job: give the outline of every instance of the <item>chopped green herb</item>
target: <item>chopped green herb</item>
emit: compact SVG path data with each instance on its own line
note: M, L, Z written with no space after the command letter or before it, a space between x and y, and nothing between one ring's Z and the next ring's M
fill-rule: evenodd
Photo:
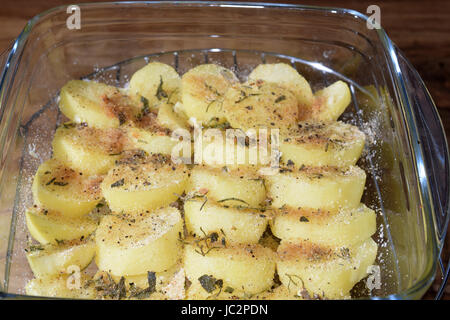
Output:
M117 181L112 184L111 183L111 188L123 186L124 184L124 178L121 179Z
M47 181L46 185L49 185L53 183L56 179L55 177L53 178L48 182Z
M220 288L221 289L223 285L223 280L219 279L220 280L215 279L212 275L207 275L205 274L198 278L199 281L204 290L208 292L209 293L211 293L218 288Z
M238 201L246 204L249 205L247 202L241 199L232 197L230 198L223 199L218 201L220 203L233 200L236 201Z
M234 292L234 289L231 287L227 286L224 291L224 292L229 293L230 293L230 294Z
M54 181L53 184L59 186L64 186L69 185L67 184L69 183L65 182Z
M157 89L156 96L158 100L162 100L164 98L168 98L168 96L166 92L164 91L163 86L163 80L161 75L160 77L160 82Z
M286 96L282 95L278 97L275 101L275 103L278 103L286 99Z

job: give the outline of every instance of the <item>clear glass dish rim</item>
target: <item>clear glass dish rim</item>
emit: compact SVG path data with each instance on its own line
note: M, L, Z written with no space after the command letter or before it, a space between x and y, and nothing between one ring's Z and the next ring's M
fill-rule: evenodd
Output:
M123 2L104 2L75 4L81 7L102 7L144 5L164 5L218 7L236 7L261 9L265 8L305 10L343 15L350 15L363 20L365 24L369 18L365 15L355 10L342 8L276 3L220 1L125 1ZM402 292L382 297L370 297L370 299L385 299L394 300L411 298L430 286L434 279L437 268L438 251L438 242L435 237L434 214L433 208L428 206L422 206L426 216L426 232L434 236L430 237L432 248L431 256L423 272L422 277L410 287ZM0 76L0 94L8 86L7 77L10 67L15 65L24 48L26 41L34 26L41 20L52 13L66 9L68 5L61 5L42 12L29 20L23 30L14 42L6 59L3 72ZM402 102L402 108L413 114L407 97L406 84L403 78L395 46L388 36L384 29L380 27L376 31L381 44L387 55L390 64L389 68L393 77L395 88ZM409 129L407 132L410 143L411 155L415 158L416 154L413 150L419 150L419 157L422 162L422 150L416 122L413 115L411 119L404 116L405 121ZM427 179L426 174L421 177L417 167L417 160L415 164L417 185L421 187L420 179ZM19 294L4 293L0 286L0 298L2 294L9 297L27 297ZM424 196L422 188L418 187L421 198ZM410 136L413 131L415 139ZM430 191L427 183L427 193ZM2 141L0 147L4 147Z

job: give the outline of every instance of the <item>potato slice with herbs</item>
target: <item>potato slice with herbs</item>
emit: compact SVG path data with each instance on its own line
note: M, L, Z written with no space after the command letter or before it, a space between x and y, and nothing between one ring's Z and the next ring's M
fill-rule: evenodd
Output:
M98 223L97 219L89 216L77 217L69 217L59 212L45 209L34 206L26 210L25 215L27 227L32 237L42 244L56 244L61 241L86 238L96 230Z
M26 294L32 296L77 299L95 299L97 296L95 285L89 276L83 273L81 273L78 284L75 275L70 275L64 274L51 277L37 278L30 280L25 287Z
M149 212L144 210L139 215L131 214L116 214L105 216L102 220L96 232L96 239L97 249L95 258L98 268L115 276L140 275L149 271L160 272L167 270L176 264L181 255L182 246L179 237L183 230L183 221L179 211L173 206Z
M70 123L65 123L57 129L52 143L53 149L53 157L70 167L80 171L88 175L105 174L114 164L119 158L126 144L126 137L121 130L115 128L107 129L98 129Z
M248 82L242 85L235 85L228 90L225 95L223 101L223 111L226 119L233 128L238 128L246 131L250 129L279 129L282 133L296 124L299 115L297 99L291 91L274 83L258 80Z
M231 85L238 82L238 80L232 71L218 65L212 64L203 64L191 69L182 76L182 104L180 108L188 118L195 118L197 122L201 122L204 126L216 118L219 123L225 121L222 111L222 104L223 98L226 92Z
M280 145L281 159L284 164L292 163L298 166L337 166L344 167L355 164L359 158L363 150L365 141L365 135L356 127L339 121L330 123L318 122L300 122L283 137L281 137Z
M263 144L260 136L255 135L249 136L239 129L227 129L226 131L214 128L210 128L203 132L201 150L202 152L201 163L208 166L218 168L228 167L234 169L248 166L256 168L270 165L272 159L270 143ZM266 141L270 141L270 132L264 135Z
M292 166L280 168L280 173L275 175L267 176L266 181L269 196L273 199L272 204L273 208L280 208L286 206L297 208L310 208L336 211L342 208L355 208L359 205L364 190L366 175L364 171L358 167L352 166L347 168L327 167L304 167L297 168Z
M313 103L314 97L310 86L308 82L304 77L300 75L296 69L289 65L284 63L277 63L275 64L261 64L252 71L249 76L249 80L262 80L276 83L285 88L290 90L296 97L300 108L309 108Z
M148 105L151 110L154 110L165 104L170 104L172 105L179 101L181 93L180 91L181 81L180 77L174 68L166 64L158 62L150 62L144 67L135 72L131 78L129 86L129 95L138 101L143 97L147 100Z
M278 249L277 269L281 282L290 290L296 292L301 296L314 297L318 297L322 299L344 299L350 296L349 292L355 284L366 276L368 267L374 264L377 252L377 244L370 238L361 243L348 247L334 247L320 246L307 241L299 242L293 242L283 241Z
M203 289L212 297L222 290L228 290L240 296L247 296L262 292L268 289L272 286L275 272L275 255L273 251L256 244L230 245L223 246L219 241L212 242L210 237L203 239L187 239L185 247L184 256L185 269L187 278L193 283L199 282Z
M266 192L263 179L253 170L249 168L239 168L232 170L225 167L221 169L215 168L211 168L204 166L197 166L191 171L190 184L188 190L192 193L197 193L203 195L207 195L208 198L213 199L225 205L238 205L249 206L255 208L260 207L263 203L266 197Z
M40 245L32 245L25 249L26 253L27 259L35 277L40 278L58 275L59 274L69 272L68 268L72 266L76 266L81 270L87 267L92 260L95 254L95 243L92 239L84 240L77 239L79 240L61 241L57 244L48 244L44 246Z
M311 209L303 208L297 209L286 207L279 209L273 211L274 217L271 223L271 229L273 234L277 237L284 240L295 239L309 240L314 243L335 246L340 246L349 245L360 242L372 236L376 231L376 215L374 211L361 203L356 209L343 209L336 213L321 209Z
M344 81L339 80L327 87L315 93L315 100L313 105L311 108L300 114L300 120L330 121L336 121L345 110L351 102L351 94L348 86Z
M184 205L185 219L187 231L192 235L202 236L203 233L211 234L216 233L221 241L232 244L243 243L258 243L267 226L268 218L265 213L257 209L249 208L246 204L236 205L225 205L226 201L220 203L210 200L206 195L194 197L185 201Z
M174 148L178 142L176 139L172 139L170 129L162 127L157 120L157 114L154 112L145 112L128 125L124 126L124 129L128 138L129 148L142 150L150 154L160 154L171 155Z
M118 88L101 83L91 81L71 80L61 89L59 106L62 113L71 120L76 123L87 123L90 127L103 128L113 128L118 127L132 117L136 108L130 99Z
M180 114L175 111L175 107L170 104L162 104L158 110L157 121L161 126L169 129L173 131L177 129L184 129L189 130L189 124L187 120L184 115ZM177 103L178 108L180 108L180 103Z
M55 159L49 159L40 165L33 180L32 191L35 203L47 209L61 212L61 214L72 217L76 217L84 215L90 212L101 201L100 183L102 179L100 176L88 176L79 171L77 171L66 166L61 162Z
M142 211L150 210L166 206L177 199L185 190L188 179L189 171L186 166L182 164L176 165L170 161L170 157L159 154L147 157L144 153L138 153L137 155L121 159L116 166L111 169L104 179L101 185L103 195L111 210L117 212L138 213Z

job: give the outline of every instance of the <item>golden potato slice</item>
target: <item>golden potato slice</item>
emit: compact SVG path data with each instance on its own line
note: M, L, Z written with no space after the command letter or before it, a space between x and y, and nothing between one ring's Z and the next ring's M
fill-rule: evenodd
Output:
M156 112L147 112L140 115L128 125L124 126L124 129L128 138L129 148L143 150L150 154L160 154L171 155L173 150L176 157L180 156L174 149L179 142L177 139L173 138L171 130L162 126L158 121ZM183 153L182 157L190 157L192 154L184 155ZM190 144L190 141L186 142Z
M195 197L185 201L184 206L186 227L190 234L202 236L204 233L208 234L215 233L227 243L235 244L240 243L257 243L261 237L267 226L268 219L266 215L259 210L249 208L244 204L237 206L228 206L226 201L219 203L204 197Z
M87 267L92 260L95 254L95 242L92 240L73 240L71 241L61 241L57 245L49 244L44 246L40 245L32 245L25 249L27 253L26 252L27 259L35 277L40 278L59 275L59 274L68 272L68 267L72 266L76 266L81 270Z
M252 136L248 136L239 129L227 129L226 131L215 128L211 128L203 131L202 143L201 148L202 152L201 163L216 168L222 168L226 166L230 168L235 169L241 166L252 166L256 168L263 166L270 165L271 159L271 149L269 143L265 145L259 141L256 133ZM270 141L269 132L266 136L266 141Z
M187 278L194 284L199 282L203 288L209 295L213 296L218 293L221 289L231 288L235 294L244 295L252 295L268 289L273 285L273 281L275 270L274 252L259 245L245 245L223 246L217 242L208 244L208 249L203 241L195 240L185 246L184 259L184 266Z
M280 173L266 177L266 182L268 189L269 196L273 199L272 206L279 209L283 206L289 206L295 208L309 208L336 211L342 208L355 208L359 205L364 189L366 177L365 171L353 165L347 168L327 167L303 167L297 168L292 166L280 169Z
M232 170L225 168L220 169L216 168L210 168L203 166L196 166L191 172L190 183L188 191L202 194L206 194L208 198L230 205L246 205L254 208L261 206L265 199L266 193L263 179L251 169L247 168L239 168Z
M158 110L157 121L161 126L169 129L173 131L177 129L189 129L189 125L187 120L184 116L180 114L175 112L174 107L170 104L161 104ZM179 102L177 105L180 106Z
M170 133L158 132L153 132L146 130L134 127L127 127L126 132L128 137L131 145L136 149L144 150L146 152L150 154L158 154L171 155L171 154L178 142L178 141L172 139Z
M183 230L183 221L178 210L172 207L161 209L150 212L143 211L138 215L125 214L104 216L96 232L96 262L99 269L116 276L137 275L143 274L149 271L160 272L167 270L176 264L181 255L182 246L179 237Z
M113 128L111 129L99 129L67 123L57 129L52 143L53 149L53 157L63 163L67 166L80 171L88 175L105 174L114 165L115 161L119 159L124 147L126 143L126 138L121 130Z
M90 212L101 201L101 194L99 186L102 178L98 176L88 176L80 172L67 167L62 163L55 159L49 159L41 164L36 173L33 181L32 190L34 201L38 205L50 210L58 211L67 216L75 217L84 215Z
M271 229L273 234L277 237L284 240L301 239L310 241L314 243L332 246L340 246L349 245L363 241L373 235L376 231L376 213L362 203L356 209L343 209L336 213L320 209L308 209L304 208L296 209L286 207L281 209L274 210L274 218L271 222Z
M351 102L351 94L348 86L344 81L339 80L327 87L315 93L315 100L311 109L305 112L300 114L300 120L330 121L336 121L345 110Z
M310 86L308 82L304 77L300 75L296 69L289 65L284 63L278 63L274 64L262 64L256 67L249 75L249 80L262 80L276 83L290 90L296 97L300 108L309 108L313 103L314 97Z
M182 104L180 108L188 118L195 118L197 122L201 122L205 125L211 120L217 118L222 122L224 119L222 109L222 103L225 93L232 84L238 82L238 80L232 71L220 66L213 64L203 64L191 69L182 76Z
M95 299L97 295L94 283L90 282L90 277L82 273L81 272L79 279L79 284L77 285L75 276L64 274L52 277L38 278L33 279L28 282L25 289L27 295L34 296L58 298L81 299Z
M135 72L131 78L129 86L129 94L139 101L143 95L147 100L150 109L156 109L165 103L174 104L180 100L180 93L181 79L180 77L174 68L166 64L158 62L152 62Z
M140 159L135 157L125 158L108 172L101 185L102 192L105 199L112 211L132 213L138 213L142 211L150 210L166 206L177 199L184 191L188 180L188 169L182 164L176 165L171 162L169 157L158 154Z
M226 119L233 128L238 128L247 131L248 129L271 128L278 129L282 132L295 125L298 119L298 104L295 95L289 90L275 83L259 81L252 81L242 85L235 85L228 90L225 95L223 101L223 111Z
M42 244L46 244L50 243L55 244L59 241L66 240L71 240L83 238L87 238L92 233L96 230L98 224L97 220L89 216L77 217L70 217L58 212L40 208L36 206L33 206L26 210L25 214L27 227L32 237Z
M365 135L356 127L339 121L329 123L299 122L296 127L291 129L284 137L282 135L279 149L281 153L281 159L284 164L292 163L298 166L337 166L344 167L355 164L359 158L364 147L365 139Z
M297 291L299 296L306 293L311 297L316 296L327 299L341 299L349 297L349 292L355 284L366 276L368 267L374 264L377 252L377 244L370 238L361 243L348 247L332 247L320 246L306 241L302 242L293 242L283 241L278 249L278 255L277 268L280 279L284 286L292 290Z
M68 118L76 123L87 123L90 127L103 128L111 128L118 127L129 119L135 111L133 104L130 99L117 88L101 83L91 81L71 80L60 90L60 100L59 104L61 112Z

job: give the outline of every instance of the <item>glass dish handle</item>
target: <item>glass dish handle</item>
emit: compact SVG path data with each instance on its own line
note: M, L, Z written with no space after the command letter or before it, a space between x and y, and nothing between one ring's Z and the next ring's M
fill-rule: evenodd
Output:
M405 57L400 50L396 48L399 59L399 63L405 78L406 88L410 101L412 110L414 111L420 137L424 160L424 165L431 192L431 197L435 211L436 226L438 234L438 240L442 246L448 225L449 219L450 172L448 146L444 129L439 115L435 105L423 81L417 71Z
M396 47L400 67L405 79L406 88L410 101L411 107L414 112L420 137L424 161L424 168L426 172L431 193L430 197L433 203L435 214L436 234L439 246L439 264L442 280L437 291L435 298L440 299L443 295L450 273L450 259L445 266L442 253L446 244L445 240L449 222L449 201L450 175L448 146L444 128L436 107L423 81L417 71L405 57L401 51Z

